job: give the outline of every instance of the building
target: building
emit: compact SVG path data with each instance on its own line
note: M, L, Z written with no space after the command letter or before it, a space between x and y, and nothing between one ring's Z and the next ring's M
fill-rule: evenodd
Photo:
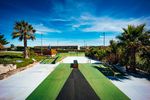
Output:
M57 52L61 53L59 52L64 52L62 53L70 51L74 51L78 50L78 46L71 45L73 46L35 46L34 48L34 52L38 54L49 55L54 56L58 53Z
M42 46L42 49L46 49L49 48L59 50L77 50L78 48L78 46L76 45L70 45L66 46ZM33 48L37 49L35 48L39 48L40 50L41 46L36 46Z
M105 49L109 46L80 46L80 50L84 50L92 48L98 48Z

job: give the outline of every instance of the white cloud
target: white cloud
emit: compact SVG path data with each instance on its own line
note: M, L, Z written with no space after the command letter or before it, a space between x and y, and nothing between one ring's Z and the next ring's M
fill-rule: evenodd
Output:
M74 24L73 23L72 28L78 28L83 25L89 25L89 22L79 22L78 24Z
M33 25L33 26L36 30L37 35L38 34L41 34L52 33L52 32L57 33L61 33L61 31L59 30L47 27L42 24L36 24L38 25Z
M50 19L50 21L59 21L66 22L71 20L69 19L63 19L60 18L56 19Z
M81 31L88 32L122 32L122 28L124 28L128 26L129 24L134 25L144 24L148 25L145 27L150 28L150 17L142 17L138 18L122 19L116 19L108 17L96 17L89 15L84 15L80 17L79 20L80 20L78 24L75 24L71 26L74 28L79 28L83 25L87 25L90 27L82 28Z

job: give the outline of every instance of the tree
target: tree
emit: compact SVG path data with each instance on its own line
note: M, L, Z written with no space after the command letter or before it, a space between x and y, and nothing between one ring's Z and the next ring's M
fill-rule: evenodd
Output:
M145 32L142 36L141 36L139 40L141 41L142 46L140 48L140 56L142 59L144 63L143 64L144 70L145 68L147 72L150 73L150 58L149 60L150 54L150 31Z
M10 46L11 48L15 48L14 44L11 44Z
M123 28L123 30L124 32L116 38L120 39L119 40L119 45L121 45L125 50L125 54L124 54L126 58L126 66L129 66L129 70L135 72L136 70L135 65L136 67L136 52L137 52L139 48L142 44L140 40L141 36L143 36L145 33L145 24L143 24L136 26L130 25L129 24L127 28Z
M10 50L15 50L15 45L13 44L10 45Z
M0 49L3 49L3 45L5 45L9 43L10 42L6 42L8 41L4 38L4 35L0 33Z
M14 32L13 30L12 37L13 39L18 38L19 38L20 41L22 41L23 39L24 43L24 58L30 58L28 57L27 44L27 40L32 39L30 40L34 40L35 39L35 35L33 34L37 31L32 27L33 26L24 21L19 21L21 22L16 22L14 28Z
M117 55L118 50L118 46L116 41L112 40L110 40L110 55L112 55L113 53L114 57L112 58L115 58L111 60L113 64L114 62L116 64L118 61L117 62L118 58L117 60L118 56L118 53Z

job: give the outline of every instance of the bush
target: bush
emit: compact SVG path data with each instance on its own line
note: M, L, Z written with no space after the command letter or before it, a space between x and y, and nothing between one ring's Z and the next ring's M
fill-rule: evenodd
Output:
M85 52L85 56L95 59L99 60L103 60L103 59L108 53L108 48L107 47L105 48L100 48L94 47L92 48L91 48Z
M43 59L44 58L46 57L44 56L38 56L33 53L35 52L30 52L31 54L30 59L25 59L23 58L23 54L22 53L18 53L6 52L1 52L0 55L0 64L16 64L17 66L17 68L24 67L28 65L33 63L35 61L32 60L33 58L37 61L39 61ZM17 60L21 60L23 62L16 62Z
M24 67L28 65L33 63L34 61L31 59L24 59L23 62L19 63L16 63L17 67L17 68Z
M15 64L15 61L11 60L12 59L0 58L0 64L5 64L3 65L8 64Z
M29 50L28 51L29 57L32 56L36 56L38 55L34 52L35 51L31 49Z
M106 76L114 76L114 72L109 68L101 68L101 72Z
M16 51L24 51L24 47L22 46L17 46L16 49Z

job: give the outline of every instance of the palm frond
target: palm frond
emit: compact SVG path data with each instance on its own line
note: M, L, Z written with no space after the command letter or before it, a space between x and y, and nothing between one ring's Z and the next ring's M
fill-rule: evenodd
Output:
M35 38L34 33L36 32L34 28L33 29L32 25L29 24L23 20L24 21L16 22L14 28L14 32L12 33L12 37L13 39L18 37L20 41L21 40L22 41L24 36L26 32L26 36L25 36L27 39L31 39L34 40Z
M22 41L24 37L22 34L19 38L19 41Z

